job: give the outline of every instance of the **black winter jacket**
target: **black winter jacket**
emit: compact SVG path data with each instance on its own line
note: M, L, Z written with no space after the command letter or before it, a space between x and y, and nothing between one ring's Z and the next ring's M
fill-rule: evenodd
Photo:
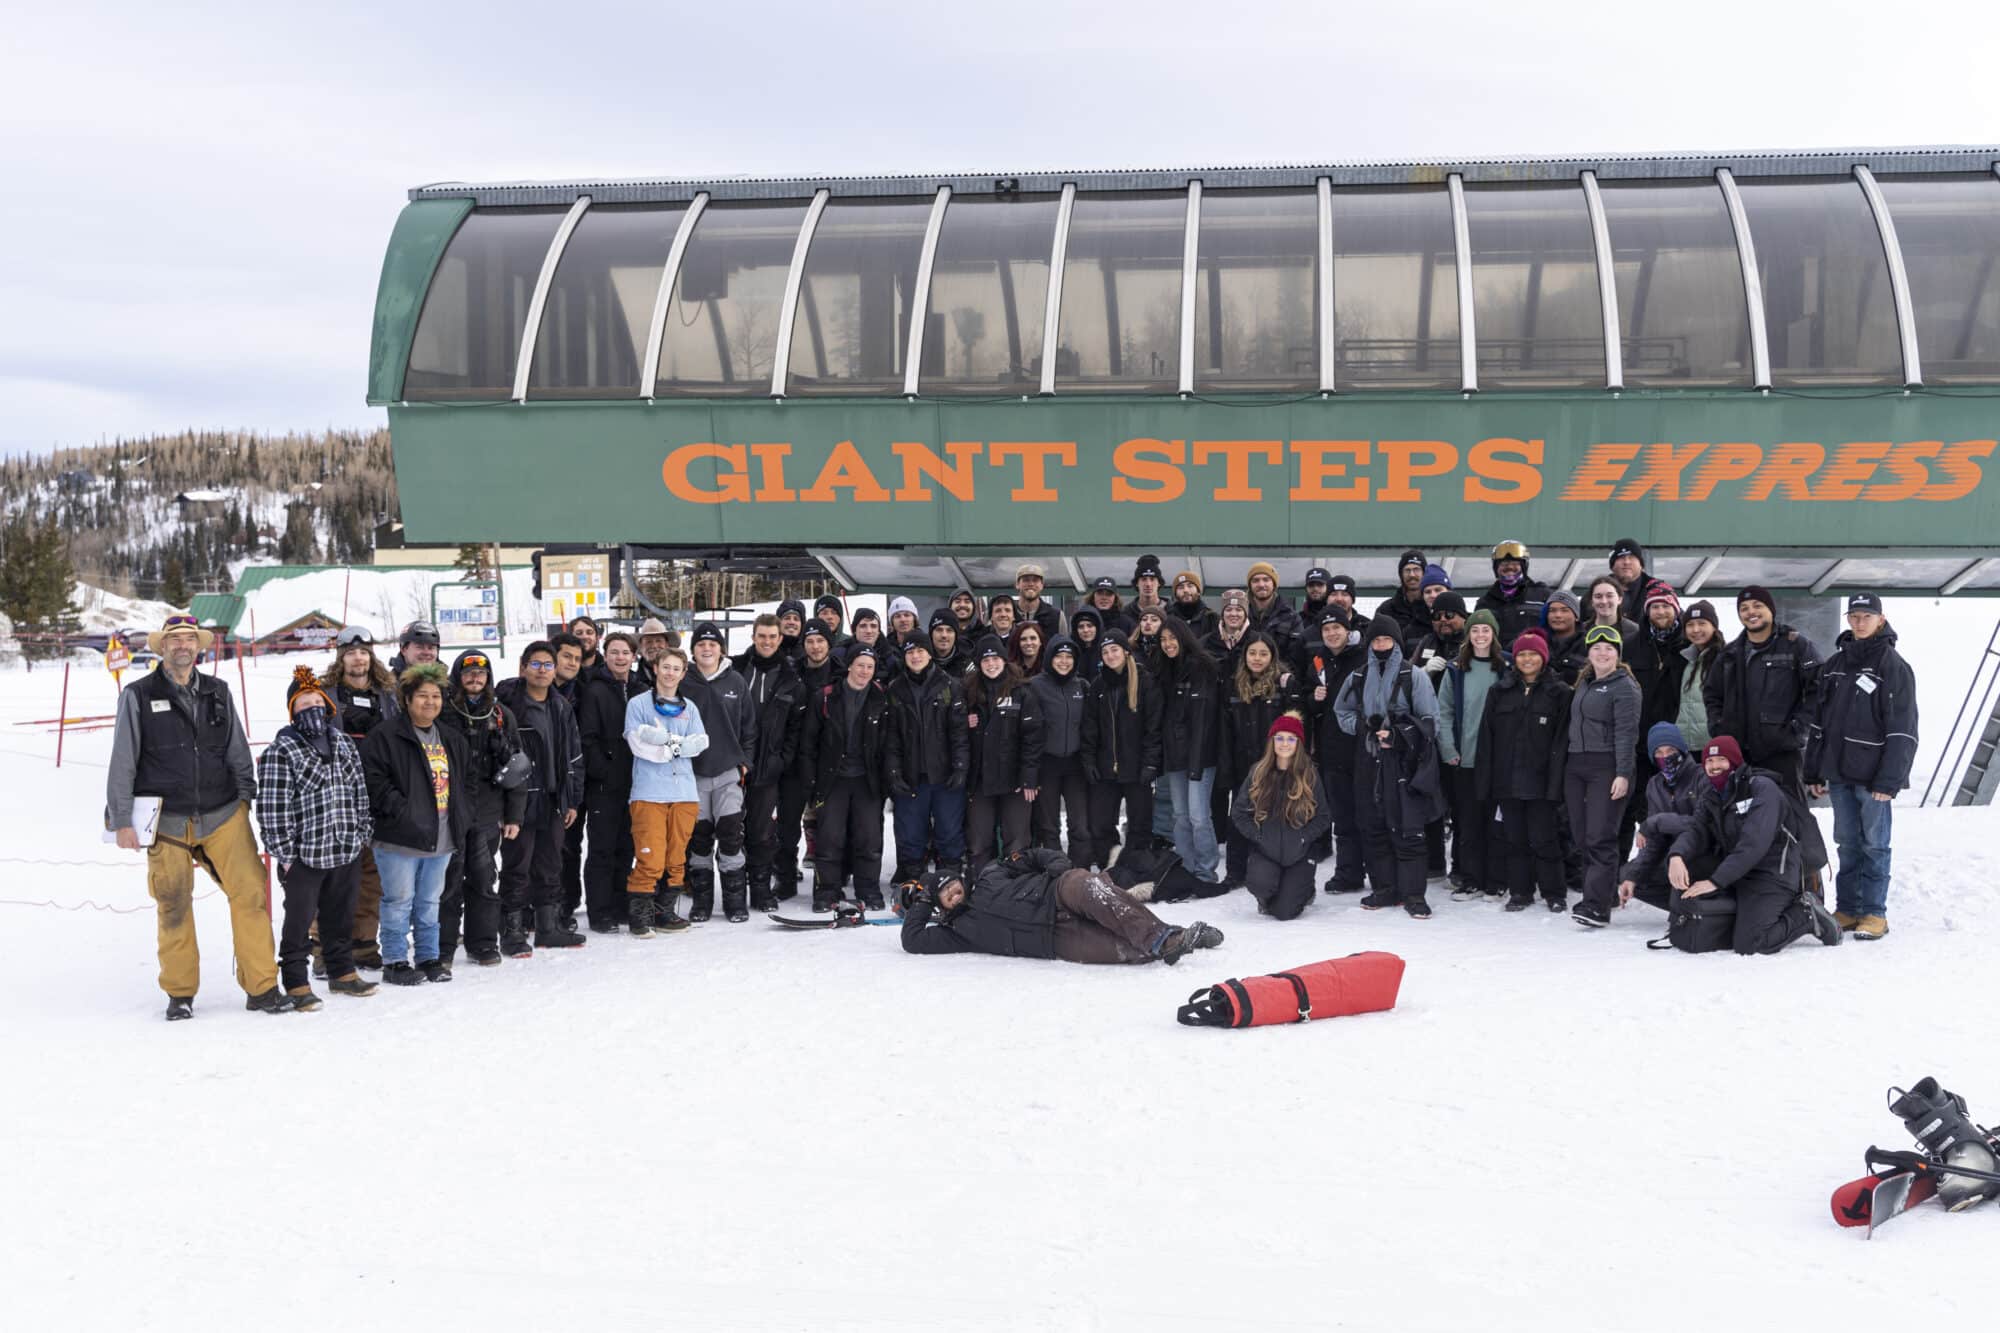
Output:
M1259 824L1250 805L1250 778L1247 773L1237 788L1231 810L1231 827L1246 842L1253 853L1284 867L1312 860L1314 843L1330 829L1333 814L1323 785L1316 771L1312 787L1315 811L1303 827L1293 828L1280 811Z
M1298 695L1310 719L1309 735L1315 760L1323 777L1351 781L1356 757L1356 738L1340 727L1334 706L1348 677L1361 669L1367 658L1368 648L1358 640L1352 640L1337 656L1322 644L1302 662L1302 676L1295 679ZM1316 697L1324 687L1324 698Z
M1085 776L1092 783L1118 784L1151 783L1161 773L1163 702L1157 680L1129 658L1124 671L1115 674L1104 668L1092 683L1083 719L1080 753ZM1126 672L1139 671L1138 709L1135 713L1128 703Z
M748 683L725 660L716 676L706 680L698 668L690 667L680 687L680 695L696 705L709 741L708 748L691 760L696 778L708 778L750 767L759 745L758 710L750 701Z
M438 845L439 825L430 765L412 723L405 714L373 730L359 746L368 790L374 842L421 851ZM450 770L446 838L448 847L462 843L472 818L472 801L463 777L471 766L462 735L440 721L435 730L446 751Z
M465 743L468 756L467 772L453 775L456 783L462 776L467 787L474 821L481 827L522 823L528 794L524 784L506 792L493 784L496 777L519 748L518 721L490 690L477 699L469 699L456 688L448 697L439 722L458 733Z
M400 699L394 689L375 689L355 690L337 679L328 686L335 706L335 725L358 743L383 722L391 720L401 715Z
M1643 838L1643 847L1635 840L1632 855L1620 874L1619 879L1641 882L1656 873L1664 875L1664 864L1671 846L1693 823L1702 798L1711 788L1698 757L1686 755L1671 778L1657 770L1647 784L1645 796L1646 816L1639 831Z
M1524 578L1510 598L1498 580L1477 599L1474 610L1490 610L1499 624L1498 636L1500 647L1510 650L1514 638L1527 629L1541 627L1549 590L1545 584Z
M1196 779L1219 763L1223 687L1213 662L1207 656L1184 651L1182 657L1168 661L1163 675L1162 750L1163 772L1179 772Z
M1413 658L1424 638L1431 632L1433 624L1429 606L1420 596L1414 601L1407 599L1399 590L1377 608L1375 616L1387 616L1397 622L1402 629L1402 650L1407 658Z
M1282 594L1278 592L1267 606L1260 609L1252 599L1248 607L1250 629L1268 634L1279 647L1281 658L1289 656L1289 646L1304 633L1304 624L1297 612Z
M1217 613L1200 600L1188 605L1176 599L1170 603L1173 614L1186 623L1196 636L1198 640L1214 632L1219 624Z
M808 691L793 662L781 652L768 659L759 659L753 650L738 660L737 670L747 683L750 703L758 714L756 745L752 757L749 786L773 785L794 769L808 705Z
M901 930L902 948L912 954L984 953L1003 956L1053 959L1057 904L1056 881L1072 867L1060 852L1037 848L1015 857L988 862L958 908L933 922L936 907L927 894L907 906Z
M1571 686L1545 669L1531 686L1511 668L1496 682L1488 696L1481 720L1477 751L1480 761L1473 771L1481 800L1562 800L1572 700Z
M1818 696L1819 652L1809 639L1786 625L1777 625L1762 645L1753 644L1743 632L1718 654L1702 692L1711 736L1729 735L1737 740L1750 764L1765 762L1777 755L1802 751L1807 740Z
M1285 712L1297 706L1289 688L1280 687L1274 695L1256 699L1237 698L1232 682L1223 703L1216 787L1232 792L1239 786L1262 755L1269 728Z
M887 794L890 784L887 756L891 709L888 697L880 687L870 684L858 721L857 735L849 735L842 693L846 687L843 680L822 687L808 705L802 730L799 763L811 784L811 798L815 806L825 800L838 780L842 762L851 747L859 744L863 783L870 797L879 801Z
M948 676L932 665L919 677L900 669L885 688L893 711L888 747L889 780L892 793L927 783L963 788L969 768L969 747L963 682Z
M633 756L624 736L625 710L629 699L650 688L637 671L629 671L624 683L617 680L606 663L601 662L579 674L577 719L582 747L587 792L593 804L599 792L610 802L625 801L631 789Z
M1075 670L1067 678L1050 671L1044 671L1029 679L1028 687L1034 696L1042 730L1042 748L1045 756L1069 760L1081 750L1083 721L1090 692L1088 682Z
M550 721L550 734L545 734L525 722L526 687L523 678L517 677L500 682L493 692L520 723L516 735L519 746L534 764L534 774L521 789L526 805L524 819L558 823L567 812L581 806L586 791L580 732L574 714L566 700L551 687L545 705Z
M976 710L968 709L969 762L968 793L984 796L1008 795L1024 788L1039 788L1042 759L1043 727L1035 694L1024 680L1006 698L992 699Z
M1834 782L1866 784L1871 792L1895 795L1907 787L1917 744L1918 712L1913 671L1896 648L1897 635L1886 622L1874 636L1862 641L1846 630L1838 639L1834 653L1822 665L1818 675L1815 717L1804 756L1804 773L1807 784Z
M1733 771L1721 793L1706 787L1690 827L1675 840L1669 853L1692 863L1699 858L1713 858L1717 867L1706 877L1723 889L1753 878L1773 881L1796 892L1801 883L1802 856L1788 825L1789 799L1771 778L1747 764Z

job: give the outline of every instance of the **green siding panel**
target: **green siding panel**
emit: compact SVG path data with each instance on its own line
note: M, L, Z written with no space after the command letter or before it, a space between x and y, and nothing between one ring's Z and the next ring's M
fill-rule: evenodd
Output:
M473 206L469 199L437 199L412 202L400 212L385 254L374 312L367 401L374 406L400 399L417 320L433 274L451 238Z
M1624 393L1394 394L1226 404L1172 399L1017 399L983 403L883 400L391 406L390 415L403 518L412 541L987 545L1397 546L1519 538L1533 545L1602 544L1629 534L1651 546L1911 548L1990 545L2000 528L2000 485L1991 484L2000 402L1972 395L1657 391ZM911 462L936 455L951 484L926 478ZM1039 487L1026 459L1044 458Z

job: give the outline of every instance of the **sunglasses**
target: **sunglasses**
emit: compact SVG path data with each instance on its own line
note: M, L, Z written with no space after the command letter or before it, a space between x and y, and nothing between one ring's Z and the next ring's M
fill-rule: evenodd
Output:
M1592 646L1602 643L1622 647L1622 635L1615 627L1600 625L1590 629L1584 636L1585 646Z
M525 671L541 673L546 672L553 672L556 668L554 663L543 661L535 661L524 664L523 669Z

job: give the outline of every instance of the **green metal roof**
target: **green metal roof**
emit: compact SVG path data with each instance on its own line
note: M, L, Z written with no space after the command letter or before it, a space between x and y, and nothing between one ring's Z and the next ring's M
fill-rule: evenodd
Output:
M246 608L245 598L239 594L211 594L196 594L191 600L190 612L201 625L232 635Z

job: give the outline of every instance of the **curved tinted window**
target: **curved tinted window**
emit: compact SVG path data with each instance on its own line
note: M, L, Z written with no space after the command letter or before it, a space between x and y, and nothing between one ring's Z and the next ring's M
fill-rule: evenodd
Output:
M1774 383L1896 384L1903 380L1899 341L1885 254L1872 213L1858 183L1849 177L1741 181L1739 187L1757 253Z
M919 255L933 203L927 200L855 200L830 202L819 219L805 263L798 307L791 333L788 394L900 391Z
M639 393L643 357L662 270L685 206L595 205L584 214L565 247L549 290L530 373L529 394L533 397L633 397Z
M477 210L468 215L449 244L431 280L415 330L403 396L412 401L510 398L527 311L550 243L568 210L564 207L508 210Z
M780 203L711 203L696 224L678 273L666 318L657 394L769 394L782 297L806 203L793 201Z
M1186 215L1186 194L1102 194L1079 194L1073 205L1063 278L1056 371L1059 386L1071 389L1170 392L1178 388L1181 275Z
M1318 196L1312 189L1277 191L1204 191L1200 206L1195 316L1195 383L1200 388L1309 389L1318 387L1317 270Z
M2000 179L1987 175L1879 179L1894 221L1911 287L1924 380L1929 383L2000 380Z
M969 196L950 200L933 263L920 387L924 393L1033 393L1039 389L1049 262L1059 204L1058 196Z
M1580 182L1497 186L1465 187L1476 318L1478 376L1480 387L1601 385L1605 379L1602 318L1593 237Z
M1636 386L1747 385L1751 380L1747 310L1734 232L1719 185L1707 181L1607 182L1599 186L1615 263L1625 384Z
M1376 387L1457 388L1461 381L1455 248L1449 198L1443 187L1339 188L1332 193L1336 386L1342 389Z

